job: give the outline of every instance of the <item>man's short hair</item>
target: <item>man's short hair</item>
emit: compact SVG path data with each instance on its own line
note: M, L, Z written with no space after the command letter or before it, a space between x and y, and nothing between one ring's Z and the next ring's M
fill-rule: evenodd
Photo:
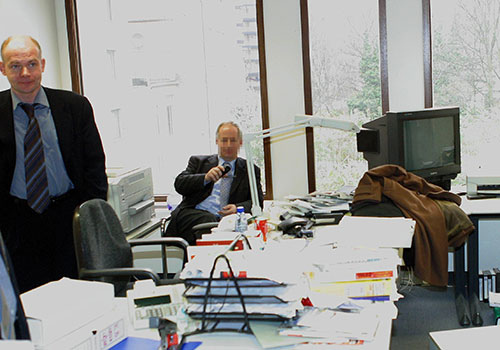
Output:
M30 36L9 36L2 44L0 49L0 53L2 61L4 61L4 50L7 45L15 38L24 37L30 39L33 43L38 48L39 52L40 58L42 57L42 50L40 45L38 41L32 37Z
M222 127L228 125L230 125L234 127L238 130L238 135L240 140L242 140L243 137L242 132L239 126L235 122L229 121L227 122L222 122L217 128L216 133L216 137L218 140L219 136L219 132Z

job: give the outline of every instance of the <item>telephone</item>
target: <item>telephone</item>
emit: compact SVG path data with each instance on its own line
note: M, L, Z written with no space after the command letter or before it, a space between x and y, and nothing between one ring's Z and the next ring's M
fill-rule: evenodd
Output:
M182 295L186 287L182 283L176 284L156 286L153 280L140 280L135 282L133 289L127 291L127 295L129 315L135 329L149 328L149 318L154 317L165 318L176 323L176 316L178 311L183 305L183 300Z

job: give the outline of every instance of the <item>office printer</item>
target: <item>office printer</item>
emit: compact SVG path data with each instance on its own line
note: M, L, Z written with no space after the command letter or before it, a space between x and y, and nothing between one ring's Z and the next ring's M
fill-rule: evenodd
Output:
M468 197L493 197L500 196L500 175L495 175L486 173L482 174L466 175L466 188Z
M124 231L127 233L145 223L149 222L154 215L154 201L152 175L151 168L138 168L127 170L120 168L109 168L106 170L108 177L108 201L114 209L118 216Z

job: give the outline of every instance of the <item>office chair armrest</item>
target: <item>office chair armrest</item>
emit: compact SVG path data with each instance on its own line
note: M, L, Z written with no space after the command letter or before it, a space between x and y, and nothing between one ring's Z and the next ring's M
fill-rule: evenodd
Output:
M104 277L106 276L110 277L125 276L131 276L144 277L152 279L156 283L154 284L159 284L161 279L157 273L152 270L148 268L132 268L119 268L97 269L93 270L85 269L80 269L79 274L79 278L85 279L88 278Z
M219 222L208 222L206 223L201 223L193 226L192 229L193 231L208 230L207 232L211 229L217 227L219 224Z
M174 246L179 248L186 252L189 245L187 241L180 237L161 237L163 238L151 239L133 239L128 241L131 246L138 246L155 245L170 246Z
M188 255L187 248L189 244L186 240L180 237L161 237L163 238L151 239L137 239L128 241L131 247L138 246L142 246L161 245L162 247L161 251L162 255L162 265L163 277L166 278L169 274L168 270L167 257L167 247L175 247L179 248L183 252L183 256L182 267L187 263L188 259Z
M160 220L160 229L161 237L166 237L166 230L169 220L170 222L171 217L170 213L168 216L164 217Z

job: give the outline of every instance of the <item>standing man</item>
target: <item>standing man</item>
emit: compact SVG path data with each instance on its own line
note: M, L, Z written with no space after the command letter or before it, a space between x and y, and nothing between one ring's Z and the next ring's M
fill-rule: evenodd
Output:
M0 227L12 260L20 291L23 292L64 276L76 278L77 272L72 230L72 219L75 208L84 201L93 198L107 199L107 179L105 171L105 157L100 137L94 119L92 107L86 98L68 91L49 89L40 85L45 64L39 43L30 36L13 36L6 39L1 46L0 70L8 79L12 89L0 92Z
M226 122L219 125L216 132L216 143L218 147L218 155L192 156L189 160L187 168L176 177L174 186L177 192L183 195L183 200L172 213L172 217L166 232L168 236L181 236L191 244L195 244L197 237L192 227L200 223L215 222L224 216L236 213L237 206L244 206L246 213L251 211L251 195L248 177L246 161L237 155L242 144L242 133L237 124L232 122ZM262 208L263 196L260 181L260 169L255 165L259 201ZM222 174L226 166L230 166L230 171L226 174Z

